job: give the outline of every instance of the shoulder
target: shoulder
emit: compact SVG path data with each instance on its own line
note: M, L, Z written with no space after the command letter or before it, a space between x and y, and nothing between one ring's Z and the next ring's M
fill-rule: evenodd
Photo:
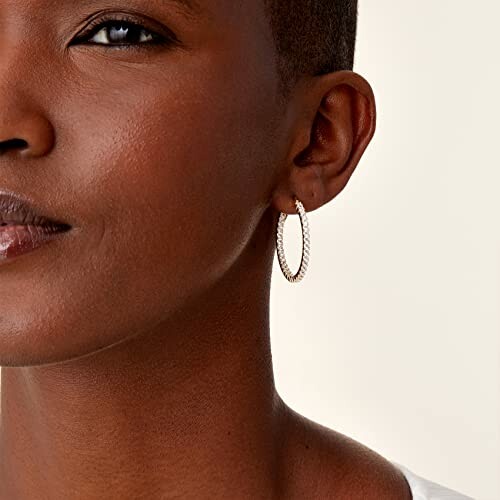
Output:
M283 450L284 462L282 497L292 500L302 498L314 498L346 500L412 500L411 488L403 472L391 462L370 448L343 434L311 420L287 407L286 427Z

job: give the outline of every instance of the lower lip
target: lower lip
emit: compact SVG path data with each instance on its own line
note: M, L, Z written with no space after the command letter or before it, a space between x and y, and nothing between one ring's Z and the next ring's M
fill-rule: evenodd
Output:
M58 226L54 228L47 226L23 225L6 225L0 227L0 264L5 261L17 256L30 252L57 238L69 230L72 226Z

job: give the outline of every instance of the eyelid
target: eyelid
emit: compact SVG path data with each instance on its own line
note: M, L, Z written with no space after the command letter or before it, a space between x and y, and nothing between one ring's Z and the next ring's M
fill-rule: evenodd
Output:
M173 32L165 26L160 26L157 22L148 21L147 18L136 17L126 13L120 12L107 13L98 17L97 16L90 20L83 29L72 41L70 45L77 42L85 42L87 38L93 36L106 26L115 22L124 22L144 29L153 35L161 38L155 42L149 42L129 45L158 45L164 43L177 44L181 43ZM113 44L87 43L91 45L114 46L127 45L129 44Z

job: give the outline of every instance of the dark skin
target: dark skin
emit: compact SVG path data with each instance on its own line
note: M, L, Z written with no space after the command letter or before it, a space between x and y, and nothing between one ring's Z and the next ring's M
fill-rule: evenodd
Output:
M350 438L307 419L289 408L275 390L269 338L269 293L279 211L295 215L294 195L310 213L332 200L345 187L373 135L376 121L375 99L369 83L355 72L343 71L300 79L287 102L280 105L273 42L260 1L199 0L201 11L190 15L166 0L89 1L3 0L0 4L0 142L19 137L27 142L25 148L9 142L0 158L1 186L32 197L48 216L68 221L74 229L62 239L1 265L0 362L2 368L2 409L0 433L0 500L135 499L291 499L318 498L396 500L411 499L405 477L385 458ZM172 30L180 43L153 48L117 49L73 40L82 34L90 15L101 19L106 9L114 18L125 12L150 31Z

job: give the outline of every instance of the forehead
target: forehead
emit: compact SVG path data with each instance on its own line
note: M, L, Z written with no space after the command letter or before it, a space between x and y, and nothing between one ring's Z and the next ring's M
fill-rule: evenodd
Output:
M101 8L126 8L131 4L138 8L142 7L146 8L150 4L154 4L156 8L162 8L166 10L174 10L179 12L187 17L196 18L203 16L215 16L225 13L236 13L247 14L251 12L257 12L261 6L262 0L134 0L130 1L126 0L75 0L42 0L0 0L0 12L5 8L14 8L20 11L34 9L41 12L45 12L49 13L53 8L86 8L90 7Z

